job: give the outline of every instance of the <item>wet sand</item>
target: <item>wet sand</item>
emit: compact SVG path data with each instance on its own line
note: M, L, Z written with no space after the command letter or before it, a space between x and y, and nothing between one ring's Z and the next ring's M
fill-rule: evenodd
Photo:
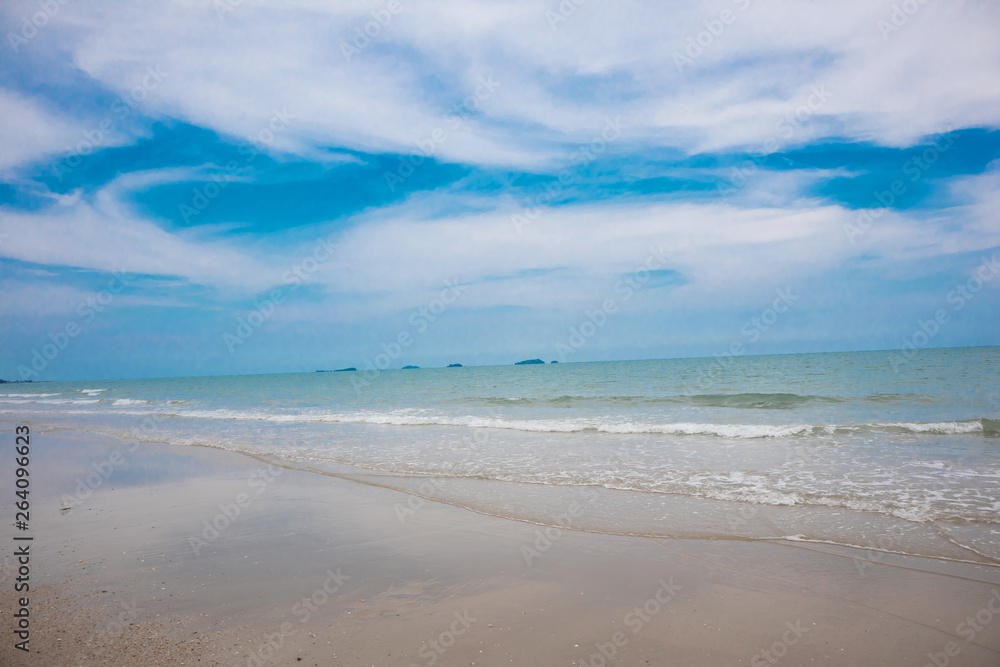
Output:
M30 654L14 649L15 593L13 506L6 502L0 575L1 665L23 665L805 665L1000 665L1000 568L776 541L656 539L564 531L487 516L369 484L279 467L242 455L208 448L122 443L79 432L34 432L32 444ZM12 455L0 462L0 485L8 490L13 477Z

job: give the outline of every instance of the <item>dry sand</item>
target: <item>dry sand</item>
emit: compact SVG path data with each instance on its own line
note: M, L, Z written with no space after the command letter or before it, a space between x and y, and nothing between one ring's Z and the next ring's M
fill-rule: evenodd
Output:
M79 433L51 432L33 434L31 531L30 654L14 649L13 507L5 500L0 603L0 665L751 665L1000 665L1000 568L876 554L812 544L726 540L670 540L559 531L483 515L371 485L279 467L239 454L204 448L124 444ZM116 461L109 476L65 512L66 498L108 461ZM12 463L6 455L0 466L0 488L12 496ZM221 529L216 534L204 527L214 520ZM417 507L399 519L402 507Z

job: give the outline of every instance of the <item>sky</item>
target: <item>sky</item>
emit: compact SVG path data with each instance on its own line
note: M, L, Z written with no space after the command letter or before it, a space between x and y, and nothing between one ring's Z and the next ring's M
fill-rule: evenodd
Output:
M530 358L575 361L896 349L1000 344L1000 4L989 1L908 0L648 2L583 0L322 2L13 0L0 7L0 379L54 380L293 372L341 368L502 364Z

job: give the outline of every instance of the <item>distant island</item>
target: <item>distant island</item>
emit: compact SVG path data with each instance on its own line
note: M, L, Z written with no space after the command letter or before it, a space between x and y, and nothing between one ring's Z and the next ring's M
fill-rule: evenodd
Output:
M354 371L358 370L354 367L347 367L349 368L338 369L333 372L345 372Z
M542 364L546 363L540 359L535 359L525 360L523 361L517 362L513 365L525 365Z
M551 364L558 364L559 362L558 360L554 360L549 363Z
M446 367L451 368L459 368L463 367L463 365L459 363L453 363L455 364L450 364Z
M419 366L411 365L407 365L401 368L404 370L411 369L417 369L421 368Z

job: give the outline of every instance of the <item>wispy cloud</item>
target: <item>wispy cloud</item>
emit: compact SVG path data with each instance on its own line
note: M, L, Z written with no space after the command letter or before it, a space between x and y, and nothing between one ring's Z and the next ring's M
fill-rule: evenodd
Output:
M124 270L139 277L101 325L135 344L127 353L142 356L167 324L183 328L189 357L230 327L253 300L278 288L286 299L251 345L269 353L292 345L304 355L332 344L346 350L427 303L447 280L467 286L433 345L447 350L511 327L510 341L562 336L562 322L574 322L654 248L671 253L655 285L630 302L614 333L587 354L637 355L712 352L697 346L752 312L779 287L809 287L782 339L795 350L879 345L895 321L907 326L946 285L1000 245L998 162L1000 158L1000 6L981 2L923 3L915 13L899 16L891 3L730 0L703 2L418 2L286 3L64 3L30 39L20 34L38 3L16 0L0 7L0 251L0 287L12 295L3 311L36 315L22 319L23 332L43 334L50 319L95 288L78 276ZM980 341L997 302L982 298L942 344ZM262 368L251 353L215 370ZM6 345L0 356L0 377L20 352Z

